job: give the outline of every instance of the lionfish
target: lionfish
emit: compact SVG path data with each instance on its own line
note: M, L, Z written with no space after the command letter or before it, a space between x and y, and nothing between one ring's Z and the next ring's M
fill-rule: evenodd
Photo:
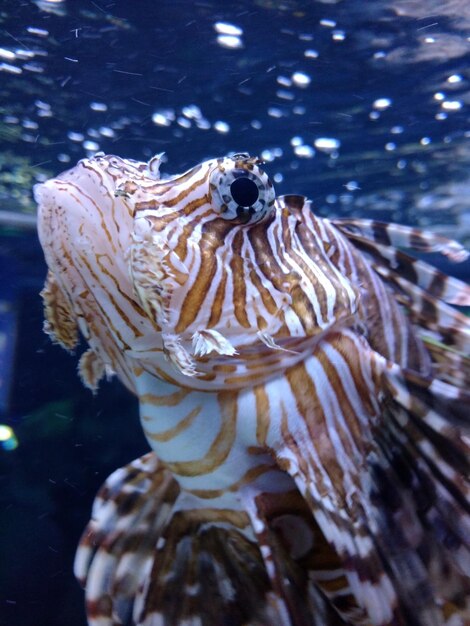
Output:
M160 176L161 154L146 163L104 155L82 160L72 169L35 188L39 209L39 235L49 270L43 293L47 334L69 351L77 346L80 332L88 345L78 364L83 384L95 391L101 378L114 373L139 400L141 424L152 451L113 473L100 489L76 555L75 573L85 588L89 625L187 626L470 625L470 527L468 433L470 371L468 318L457 307L470 305L470 287L404 251L437 252L458 263L469 256L458 243L428 231L363 219L325 219L317 216L305 196L277 196L260 160L243 153L202 162L180 176Z

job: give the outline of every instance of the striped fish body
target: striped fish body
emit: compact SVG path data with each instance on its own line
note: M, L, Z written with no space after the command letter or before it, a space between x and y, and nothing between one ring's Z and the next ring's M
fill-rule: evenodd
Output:
M204 162L179 177L160 179L158 155L148 164L107 156L84 160L71 170L35 189L39 208L39 234L49 268L44 294L47 333L69 350L75 348L80 330L89 347L80 360L79 370L85 384L95 390L101 377L114 372L139 399L142 425L153 452L111 475L96 500L92 517L77 554L76 573L86 586L89 624L285 624L466 624L469 572L468 461L465 434L468 422L468 324L464 317L445 303L470 305L470 288L400 251L396 246L441 252L455 261L464 260L465 252L456 243L412 229L359 220L327 220L316 217L307 199L299 196L277 197L258 161L243 154Z

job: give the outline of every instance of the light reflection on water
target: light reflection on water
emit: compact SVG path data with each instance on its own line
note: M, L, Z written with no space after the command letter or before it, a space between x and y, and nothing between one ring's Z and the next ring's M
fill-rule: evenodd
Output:
M386 195L404 200L392 202L380 218L452 226L464 223L459 198L451 211L446 210L456 184L468 185L468 75L470 7L465 1L443 3L430 1L322 2L245 2L223 5L197 1L189 12L184 1L123 7L115 3L52 2L40 0L32 12L31 5L12 3L0 42L0 70L4 84L0 131L5 148L25 158L24 166L38 166L33 180L40 180L84 156L101 150L146 160L156 152L167 151L171 172L179 171L204 158L242 149L255 154L270 153L270 174L282 181L279 192L299 192L313 198L319 211L340 213L366 210L378 215L376 199ZM0 177L0 202L8 210L33 210L28 187ZM418 209L439 186L432 215ZM227 46L219 37L237 38L241 45ZM350 180L358 182L354 190L343 193ZM20 203L11 202L12 190L24 200ZM440 200L447 184L446 208ZM9 156L0 154L5 167ZM338 202L325 202L334 195Z

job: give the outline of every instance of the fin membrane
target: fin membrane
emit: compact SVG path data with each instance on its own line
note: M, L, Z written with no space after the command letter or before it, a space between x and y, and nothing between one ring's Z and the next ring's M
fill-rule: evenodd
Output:
M315 626L315 622L292 620L284 600L272 586L261 552L252 532L249 519L245 512L215 509L177 510L181 496L178 485L152 452L113 473L103 485L94 503L91 520L82 537L75 560L75 574L86 590L87 615L90 626L134 625L139 626L263 626L274 624L286 626ZM324 626L330 622L320 622L316 626ZM336 620L331 626L342 624Z

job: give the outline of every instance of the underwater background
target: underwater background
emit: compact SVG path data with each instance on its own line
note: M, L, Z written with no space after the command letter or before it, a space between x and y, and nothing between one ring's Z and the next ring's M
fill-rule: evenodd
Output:
M96 397L82 387L76 375L77 358L52 345L42 331L42 307L39 296L46 270L36 233L32 187L98 151L143 160L165 151L162 172L178 173L207 158L241 151L262 157L278 193L306 194L321 216L358 216L420 225L470 244L470 3L466 0L312 0L303 2L295 0L133 0L0 0L0 626L85 626L83 595L72 574L74 552L98 487L112 471L148 450L139 426L136 401L115 381L104 383ZM444 268L468 281L470 273L468 262Z

